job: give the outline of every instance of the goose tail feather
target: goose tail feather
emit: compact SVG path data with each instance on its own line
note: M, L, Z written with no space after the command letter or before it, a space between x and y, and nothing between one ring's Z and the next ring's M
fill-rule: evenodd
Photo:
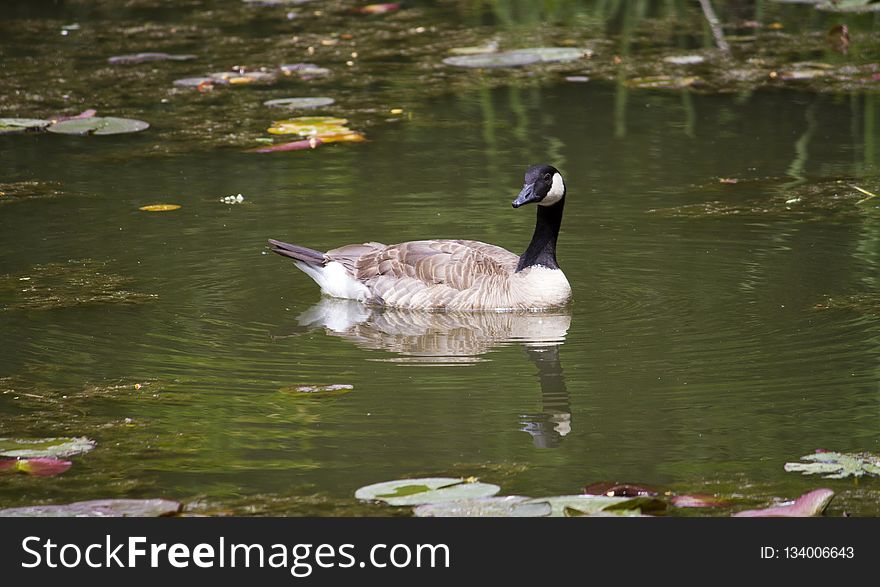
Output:
M273 239L269 239L268 243L272 252L304 263L313 266L325 266L328 260L325 254L319 251L297 245L287 243Z

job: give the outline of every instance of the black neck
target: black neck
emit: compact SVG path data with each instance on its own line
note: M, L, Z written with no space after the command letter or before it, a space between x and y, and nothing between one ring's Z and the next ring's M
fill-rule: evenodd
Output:
M532 239L527 249L520 258L518 263L517 272L532 266L539 265L552 269L559 269L556 259L556 247L558 235L560 229L565 198L564 197L560 201L550 206L544 206L538 205L536 224Z

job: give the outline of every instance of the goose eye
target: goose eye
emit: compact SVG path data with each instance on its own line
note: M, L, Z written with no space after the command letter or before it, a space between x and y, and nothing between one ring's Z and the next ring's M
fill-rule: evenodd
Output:
M551 180L551 175L548 173L547 172L544 176L544 180L548 182L552 181Z

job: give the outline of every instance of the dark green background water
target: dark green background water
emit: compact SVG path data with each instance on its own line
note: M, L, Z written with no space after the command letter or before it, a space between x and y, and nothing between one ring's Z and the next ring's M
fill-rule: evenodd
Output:
M302 514L389 513L378 506L355 507L352 494L360 485L418 474L477 475L514 495L576 494L584 484L600 480L626 480L693 491L788 497L821 485L869 498L844 502L857 513L876 514L872 485L810 479L782 471L783 464L818 448L846 451L878 450L880 329L876 313L859 309L815 307L834 299L877 292L880 221L872 205L856 207L852 199L816 211L790 199L797 190L843 178L841 194L877 172L878 154L872 148L879 107L875 95L825 96L785 91L721 96L629 91L598 83L486 89L426 99L409 111L411 119L374 126L369 143L266 156L219 148L166 156L151 155L151 132L120 137L0 136L0 179L56 181L66 195L0 205L0 271L8 280L30 275L39 266L92 259L104 273L132 277L124 290L157 296L137 303L73 303L49 309L21 308L23 298L8 288L0 301L0 436L88 435L99 445L59 478L0 477L0 506L131 495L203 501L208 509ZM367 240L390 242L437 237L478 239L521 251L530 237L534 208L510 209L527 164L549 161L563 171L569 191L558 256L575 292L570 310L561 316L435 317L388 312L371 316L356 306L335 310L333 326L342 330L342 314L359 315L360 325L345 333L302 326L298 317L322 303L316 286L290 263L266 251L269 236L321 249ZM308 384L351 384L354 391L331 399L301 398L281 388ZM739 210L738 214L673 214L664 210L711 201ZM179 211L150 215L137 208L157 201L182 204ZM219 198L242 193L242 205L224 205Z

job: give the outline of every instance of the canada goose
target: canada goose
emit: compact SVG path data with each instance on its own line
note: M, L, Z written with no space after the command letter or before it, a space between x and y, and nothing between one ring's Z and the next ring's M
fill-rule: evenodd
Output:
M325 253L275 240L268 240L273 252L294 259L296 266L312 278L326 295L356 300L369 304L408 309L462 311L487 311L540 310L564 305L571 299L571 286L556 262L556 243L562 219L566 190L561 173L551 165L535 165L526 170L524 187L512 204L514 208L533 202L538 204L536 227L529 246L520 257L496 245L468 240L422 240L390 245L373 242L343 246Z

